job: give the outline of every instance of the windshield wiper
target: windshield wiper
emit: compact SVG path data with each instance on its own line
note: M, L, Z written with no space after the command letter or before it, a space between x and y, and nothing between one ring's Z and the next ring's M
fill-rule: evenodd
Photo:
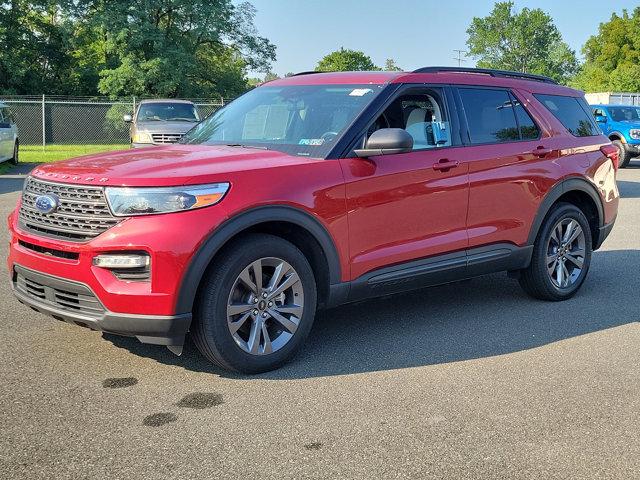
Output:
M243 144L237 143L233 143L235 144L226 144L226 146L232 147L249 148L254 149L269 150L269 148L264 146L256 146Z

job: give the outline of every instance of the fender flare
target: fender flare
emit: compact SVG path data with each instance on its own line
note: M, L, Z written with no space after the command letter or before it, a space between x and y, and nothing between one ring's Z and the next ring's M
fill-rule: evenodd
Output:
M615 135L620 138L620 141L624 144L628 143L626 139L625 135L618 131L612 131L606 136L610 139L608 140L614 141L610 138Z
M258 224L277 221L292 223L305 229L316 239L322 249L328 264L330 285L340 283L341 275L340 260L332 237L321 223L309 214L298 208L287 206L275 205L254 208L232 217L213 230L200 246L189 262L180 284L175 311L183 313L191 312L200 282L212 259L227 242L240 232Z
M532 224L527 241L527 245L533 245L544 220L549 212L553 204L564 194L573 191L580 191L588 194L594 202L596 206L598 217L598 227L602 227L604 223L604 209L601 198L595 187L585 179L579 178L570 178L557 183L546 195L542 201Z

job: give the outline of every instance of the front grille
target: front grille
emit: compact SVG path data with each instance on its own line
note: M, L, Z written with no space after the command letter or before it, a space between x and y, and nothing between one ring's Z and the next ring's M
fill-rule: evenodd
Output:
M105 312L105 309L89 288L83 285L47 276L16 266L14 273L14 287L21 293L41 303L49 305L65 311L81 314L91 318L101 318Z
M80 242L90 240L118 223L121 220L111 214L102 187L64 184L41 181L32 177L28 177L22 196L22 204L19 217L21 227L44 236ZM35 205L37 197L46 194L55 194L59 200L59 206L53 213L45 214L38 210Z
M154 143L165 144L169 144L178 142L182 138L183 134L175 133L161 133L157 134L151 134Z

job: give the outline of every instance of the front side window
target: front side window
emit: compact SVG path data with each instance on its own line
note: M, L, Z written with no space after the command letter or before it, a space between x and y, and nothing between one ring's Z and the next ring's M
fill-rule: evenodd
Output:
M140 105L137 117L137 122L150 122L155 121L159 122L174 121L178 121L195 122L199 121L198 113L194 105L186 103L173 103L169 102L165 103L156 102L152 103L144 103Z
M443 99L443 95L441 89L411 88L395 98L369 128L367 132L367 138L375 131L382 128L398 128L405 129L413 138L413 150L429 149L448 146L452 145L451 130L448 114Z
M640 121L640 108L631 106L617 106L615 107L609 107L609 111L612 119L617 122L623 121L627 121L636 122Z
M600 133L593 120L588 106L584 100L574 97L555 95L551 95L533 94L562 124L572 134L578 137L582 137L599 135Z
M382 86L366 84L367 85L315 85L265 86L259 87L249 92L215 113L192 130L181 141L181 143L215 145L241 145L280 151L294 155L318 158L325 158L345 131L364 109L382 90Z

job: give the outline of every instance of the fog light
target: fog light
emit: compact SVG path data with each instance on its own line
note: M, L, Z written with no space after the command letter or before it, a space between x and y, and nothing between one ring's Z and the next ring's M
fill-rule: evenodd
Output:
M93 258L93 265L103 268L114 269L128 269L149 267L150 259L148 255L132 254L101 254Z

